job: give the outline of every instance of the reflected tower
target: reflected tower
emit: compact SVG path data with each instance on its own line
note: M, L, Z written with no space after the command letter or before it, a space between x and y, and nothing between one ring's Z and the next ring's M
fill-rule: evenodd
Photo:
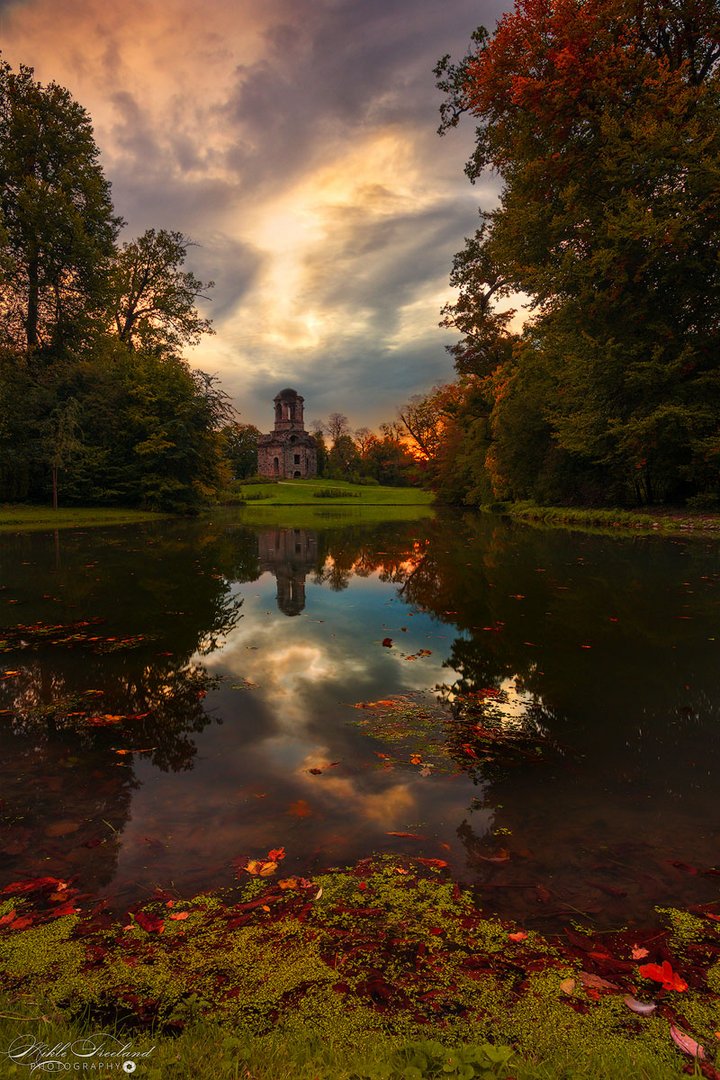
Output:
M307 574L316 568L318 544L317 533L312 530L302 529L277 528L262 531L258 536L259 554L259 563L261 570L273 573L277 581L277 606L285 615L292 616L300 614L305 609L305 582Z

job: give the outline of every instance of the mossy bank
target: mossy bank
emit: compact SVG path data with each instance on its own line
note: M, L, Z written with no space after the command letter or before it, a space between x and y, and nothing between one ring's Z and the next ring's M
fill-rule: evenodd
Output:
M691 915L663 912L664 926L649 933L594 936L574 929L554 940L483 917L471 897L448 878L441 860L367 859L349 871L324 873L312 879L280 877L281 850L238 866L238 889L185 899L165 893L119 917L98 904L87 907L69 882L50 877L8 886L0 910L0 973L9 998L3 1010L4 1040L31 1029L47 1044L49 1031L119 1031L139 1049L155 1045L137 1075L351 1078L449 1076L660 1078L678 1076L691 1058L678 1047L673 1031L704 1047L703 1075L717 1077L714 1064L720 1027L720 925L712 908ZM661 964L674 973L673 990L660 983ZM201 1052L210 1071L196 1071Z

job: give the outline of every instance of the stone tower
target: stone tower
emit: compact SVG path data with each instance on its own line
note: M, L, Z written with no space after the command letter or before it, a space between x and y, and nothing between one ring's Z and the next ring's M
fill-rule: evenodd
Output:
M304 398L293 389L287 388L280 391L274 399L274 431L267 435L261 435L258 441L258 473L262 476L283 479L298 479L315 477L317 473L317 451L315 441L304 429Z

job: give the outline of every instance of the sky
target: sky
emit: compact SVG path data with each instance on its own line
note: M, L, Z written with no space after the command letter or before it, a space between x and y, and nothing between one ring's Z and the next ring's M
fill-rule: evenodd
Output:
M453 255L477 226L477 207L490 208L498 195L493 177L471 185L462 171L474 139L471 119L441 139L437 134L441 99L431 70L443 54L462 57L477 24L493 28L503 6L498 0L205 0L171 0L129 5L126 0L0 0L0 47L8 62L33 66L38 80L63 84L89 112L116 207L127 223L122 237L129 240L150 227L179 230L194 241L186 265L205 281L215 281L206 310L217 332L186 354L192 364L219 376L244 421L266 430L272 426L272 398L287 385L304 395L306 422L344 412L353 428L389 421L407 399L453 377L452 362L445 348L455 336L439 326L442 305L453 298L448 279Z

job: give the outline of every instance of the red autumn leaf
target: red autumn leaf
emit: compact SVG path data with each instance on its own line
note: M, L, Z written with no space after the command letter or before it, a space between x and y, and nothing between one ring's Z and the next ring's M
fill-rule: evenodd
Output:
M22 893L42 889L51 886L55 887L61 884L60 879L52 877L43 877L21 882L13 882L1 889L3 893Z
M631 952L632 959L636 960L643 959L649 955L648 949L637 945L633 945Z
M158 916L147 913L141 911L135 914L135 921L140 927L148 933L157 933L159 934L164 932L164 920Z
M290 805L287 812L291 815L299 818L303 818L311 816L313 812L308 803L304 799L300 799Z
M528 938L528 933L524 931L516 931L508 934L508 939L514 942L519 942L524 940Z
M391 638L387 637L383 639L382 644L384 647L388 647L388 648L392 647L393 641Z
M55 907L50 914L55 918L76 913L76 909L71 901Z
M437 868L444 868L448 866L447 861L436 858L423 858L419 857L414 860L426 866Z
M174 921L181 921L187 919L189 916L189 912L184 911L182 912L174 912L170 913L169 918Z
M671 965L668 961L663 961L662 965L652 964L644 965L639 967L639 973L642 977L662 984L663 989L672 990L682 992L688 990L688 985L673 969Z
M285 858L286 854L284 847L277 849L272 849L268 852L267 856L267 860L277 862L281 861Z
M17 918L10 924L10 928L14 930L23 930L33 925L33 918L26 915L25 917Z
M13 909L0 918L0 925L4 925L11 922L15 919L17 913L15 909Z
M420 841L425 839L425 837L421 835L409 832L397 831L388 831L385 835L416 840Z

